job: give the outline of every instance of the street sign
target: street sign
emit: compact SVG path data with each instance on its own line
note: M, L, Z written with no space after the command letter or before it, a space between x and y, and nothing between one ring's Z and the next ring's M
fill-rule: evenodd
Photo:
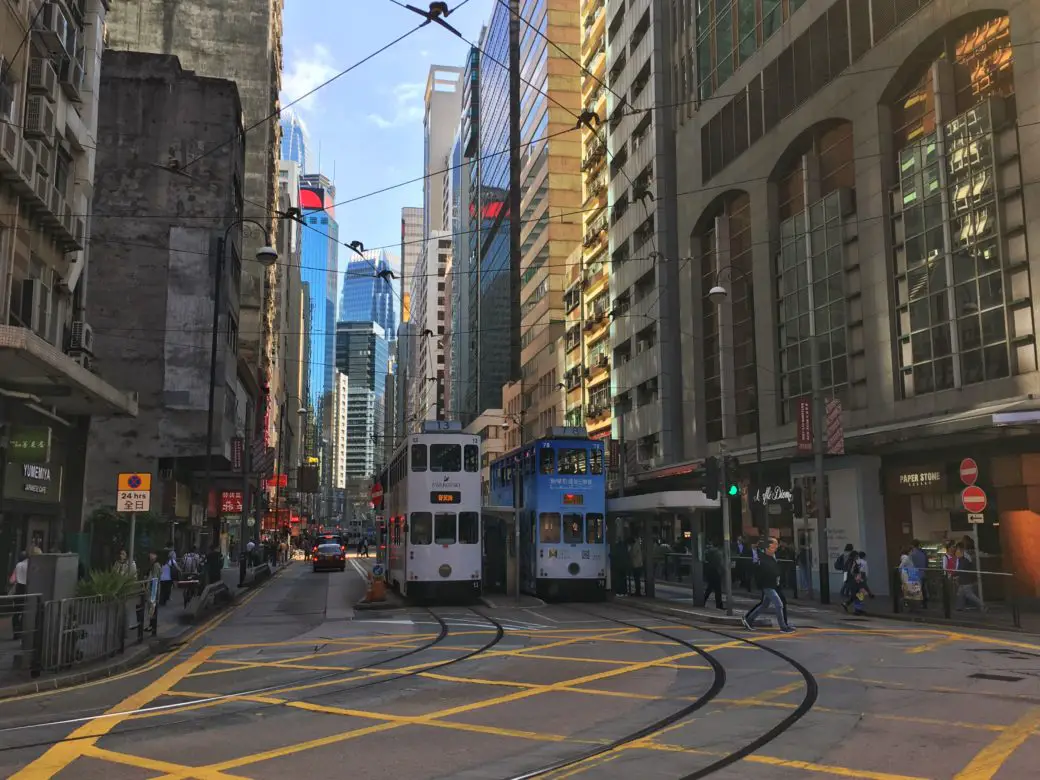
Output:
M965 458L960 462L959 472L960 478L963 484L967 486L974 486L978 478L978 467L976 462L971 458Z
M962 492L961 497L961 501L964 508L968 513L973 514L982 513L987 506L988 500L985 491L976 486L968 486Z
M150 492L151 488L151 473L119 473L117 483L117 489L120 491L139 491Z
M116 511L122 513L131 513L148 511L150 507L150 491L144 490L131 490L127 491L121 490L117 493Z
M378 504L382 500L384 493L381 483L375 483L371 489L371 499L374 504Z
M972 524L983 524L985 519L984 514L978 513L970 513L968 516L968 522Z
M382 577L384 572L382 565L377 563L373 565L372 572L373 576L377 578Z

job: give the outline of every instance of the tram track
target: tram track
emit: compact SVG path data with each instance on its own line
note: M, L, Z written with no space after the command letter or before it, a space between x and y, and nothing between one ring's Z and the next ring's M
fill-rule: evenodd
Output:
M549 765L517 775L511 775L503 780L532 780L556 773L608 755L632 743L651 737L702 709L726 687L726 674L724 665L709 652L683 639L653 628L568 605L567 609L580 614L642 631L671 641L694 650L708 662L712 669L713 679L708 689L692 703L671 714L579 755L559 760ZM818 683L810 671L800 662L783 652L746 638L697 624L693 628L730 641L741 642L778 658L796 670L802 677L805 684L805 694L797 707L777 724L736 749L710 763L687 774L678 776L675 780L701 780L734 764L780 737L800 720L812 709L818 697ZM684 628L692 627L678 619L655 615L654 617ZM616 608L637 613L645 617L647 613L640 610L613 604Z
M173 713L196 707L252 699L282 692L289 688L311 685L342 676L344 670L336 670L328 673L243 691L238 691L163 705L149 706L132 710L121 711L14 726L0 729L0 741L7 734L32 731L48 728L76 727L98 720ZM251 712L289 706L294 702L309 702L335 695L345 694L414 677L467 661L489 651L504 638L505 630L499 621L473 608L466 608L486 622L495 634L482 645L459 656L442 661L417 665L396 675L389 671L386 677L364 681L360 684L340 686L296 699L267 703L259 703ZM441 644L452 635L447 620L429 607L423 607L440 626L438 635L422 645L380 660L350 669L352 673L363 673L427 651ZM194 724L217 718L227 718L227 713L215 713L211 715L194 716L175 720L164 719L151 724L128 728L112 733L113 737L130 736L158 729L167 729L179 725ZM59 743L94 738L89 736L47 739L10 745L0 744L0 754L17 750L49 747Z

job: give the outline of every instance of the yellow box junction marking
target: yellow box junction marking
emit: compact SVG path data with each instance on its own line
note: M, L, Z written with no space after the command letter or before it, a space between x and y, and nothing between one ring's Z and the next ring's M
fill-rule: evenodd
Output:
M980 751L966 767L955 776L954 780L991 780L999 771L1002 766L1021 745L1035 733L1040 724L1040 708L1032 708L1020 719L1008 727L989 745Z

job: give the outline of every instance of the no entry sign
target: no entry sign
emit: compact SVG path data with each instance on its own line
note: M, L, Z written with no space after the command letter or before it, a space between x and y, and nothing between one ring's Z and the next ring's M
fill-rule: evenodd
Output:
M959 472L960 478L963 484L967 486L975 485L978 478L978 467L976 462L971 458L965 458L960 462Z
M962 491L961 498L962 504L965 510L969 513L982 513L988 505L986 493L980 487L974 486L968 486Z

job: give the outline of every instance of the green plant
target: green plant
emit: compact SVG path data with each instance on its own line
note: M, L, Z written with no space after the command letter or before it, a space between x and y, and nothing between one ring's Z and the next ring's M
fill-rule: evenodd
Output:
M78 583L77 590L77 596L100 596L114 598L122 598L127 596L138 587L137 580L132 576L112 570L95 570L90 571L89 575Z

